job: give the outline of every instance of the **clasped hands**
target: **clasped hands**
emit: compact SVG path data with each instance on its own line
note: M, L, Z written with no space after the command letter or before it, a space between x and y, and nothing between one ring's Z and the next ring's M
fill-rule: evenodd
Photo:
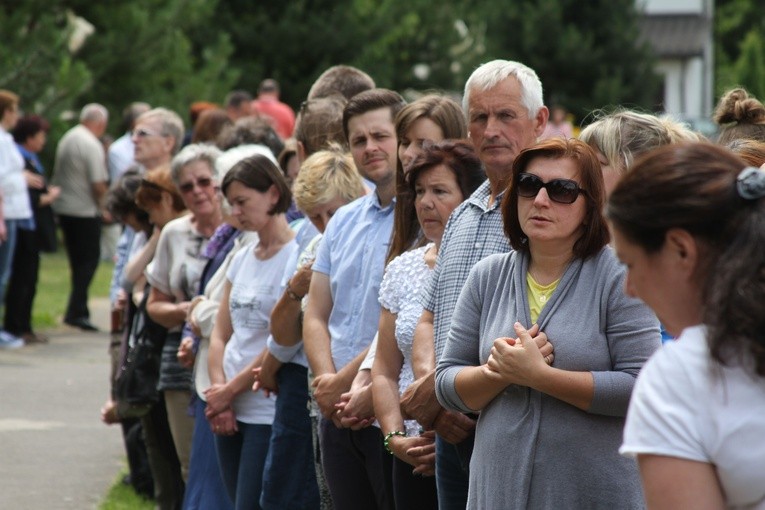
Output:
M354 380L349 391L345 391L345 386L341 377L337 374L326 373L316 377L312 384L315 399L323 416L331 421L339 428L349 428L353 430L359 430L372 424L375 420L372 396L371 377L368 370L361 370Z
M553 347L544 332L539 331L539 327L536 323L531 329L527 330L517 321L513 326L518 338L497 338L494 342L487 363L483 366L488 377L501 381L506 384L515 384L525 386L533 386L535 380L545 372L554 360Z
M236 420L231 404L234 396L226 384L213 384L204 392L207 404L205 411L205 415L209 423L213 433L219 435L232 435L238 431Z

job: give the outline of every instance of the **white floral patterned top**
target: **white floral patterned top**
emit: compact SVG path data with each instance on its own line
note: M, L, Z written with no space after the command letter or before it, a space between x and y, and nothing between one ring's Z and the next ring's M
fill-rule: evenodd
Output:
M422 289L433 271L425 264L424 255L434 245L431 243L423 247L408 251L391 261L387 268L380 288L379 301L384 308L396 315L395 334L398 347L404 357L404 361L399 378L399 388L400 394L415 381L411 365L413 334L423 310L419 297ZM405 420L407 436L413 436L419 435L420 425L414 420Z

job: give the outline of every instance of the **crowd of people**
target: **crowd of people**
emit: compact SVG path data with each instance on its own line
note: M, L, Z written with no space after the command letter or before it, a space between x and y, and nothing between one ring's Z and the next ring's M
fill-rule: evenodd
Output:
M56 217L70 263L72 288L63 322L92 331L87 292L99 259L102 220L120 226L112 285L112 395L100 410L105 423L121 423L133 487L164 509L350 509L765 508L765 455L757 434L765 429L765 170L765 106L741 88L726 93L714 114L721 133L713 142L670 118L621 108L597 113L576 138L561 106L547 109L537 73L519 62L495 60L478 67L466 82L461 105L449 96L431 93L407 103L398 92L377 87L370 75L349 66L332 66L317 79L297 114L279 100L278 82L264 79L255 99L245 91L232 91L221 106L203 101L190 106L192 128L186 132L181 116L165 108L135 102L124 109L124 134L106 150L101 143L109 113L98 103L84 106L78 123L58 143L51 185L36 155L44 145L49 123L33 114L18 118L19 96L0 90L0 241L0 282L9 294L0 346L12 349L47 340L30 322L41 251L56 250ZM126 401L117 389L140 344L148 339L158 358L150 383L157 397L145 406Z

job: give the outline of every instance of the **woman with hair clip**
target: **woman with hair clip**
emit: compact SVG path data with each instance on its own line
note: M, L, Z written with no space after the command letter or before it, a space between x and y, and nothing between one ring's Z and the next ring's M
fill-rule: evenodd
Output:
M765 508L765 396L765 234L765 174L723 148L702 143L660 148L639 160L612 192L606 211L613 231L615 252L627 268L625 292L646 302L678 340L666 345L651 358L639 376L629 409L621 454L637 458L648 509L692 508L696 509Z
M270 331L270 313L282 292L282 279L286 265L297 249L295 236L284 216L291 202L291 194L283 174L270 159L262 155L255 155L240 161L225 175L221 188L232 208L232 213L243 229L258 233L258 241L243 248L233 257L226 274L226 280L210 339L208 365L211 386L205 393L207 404L206 414L215 437L219 465L225 486L236 509L259 509L265 466L275 409L275 399L270 395L250 391L254 382L253 369L260 366L268 353L266 344Z

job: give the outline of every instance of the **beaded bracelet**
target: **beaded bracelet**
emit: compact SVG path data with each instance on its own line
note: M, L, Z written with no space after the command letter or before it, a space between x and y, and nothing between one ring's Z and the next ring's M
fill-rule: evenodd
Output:
M389 443L390 439L394 436L400 436L405 437L407 433L400 431L390 431L384 438L384 439L383 443L386 450L389 454L393 455L393 453L390 447Z

